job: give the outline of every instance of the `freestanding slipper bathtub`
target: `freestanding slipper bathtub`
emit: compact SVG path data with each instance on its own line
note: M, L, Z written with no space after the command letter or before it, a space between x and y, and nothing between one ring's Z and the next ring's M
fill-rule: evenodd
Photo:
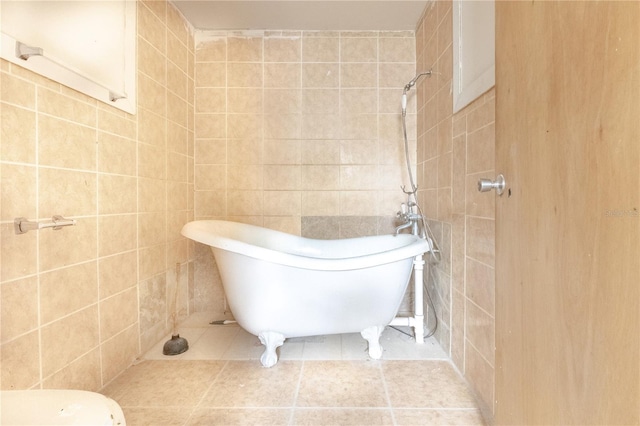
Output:
M270 367L278 362L276 350L286 338L359 332L368 342L370 358L379 359L383 352L378 340L385 326L389 324L397 313L409 281L414 258L429 250L427 240L408 234L374 236L335 240L315 240L247 224L216 220L202 220L188 223L182 228L182 234L189 239L211 246L220 274L229 305L238 324L248 332L257 336L266 348L260 359L263 366Z

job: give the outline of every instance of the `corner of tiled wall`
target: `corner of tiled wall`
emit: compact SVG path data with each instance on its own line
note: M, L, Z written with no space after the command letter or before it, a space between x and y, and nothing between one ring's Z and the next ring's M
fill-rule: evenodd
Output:
M179 233L181 225L193 217L193 199L189 194L193 187L193 93L194 59L193 36L172 4L162 1L142 1L138 3L138 112L134 117L5 61L0 61L1 153L1 259L0 278L1 318L1 389L49 388L99 389L128 367L138 355L170 330L170 309L177 282L180 286L178 308L181 318L187 314L187 293L192 276L188 243ZM45 220L56 213L76 219L78 225L57 231L45 230L18 235L13 232L14 217Z
M495 273L494 268L495 238L493 197L478 194L476 182L481 177L494 176L495 120L495 101L493 88L458 113L453 114L451 89L452 79L452 1L435 1L428 4L416 34L417 63L419 69L432 69L439 73L422 84L418 91L418 178L421 188L420 201L442 250L442 260L430 276L429 285L439 322L438 340L476 392L486 418L491 419L493 412L495 327L494 312Z

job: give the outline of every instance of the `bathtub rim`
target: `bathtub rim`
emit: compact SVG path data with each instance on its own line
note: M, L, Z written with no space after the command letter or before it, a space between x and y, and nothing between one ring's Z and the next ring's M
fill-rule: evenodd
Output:
M427 241L411 234L368 236L351 238L340 240L321 240L302 237L254 225L231 221L210 219L191 221L184 225L181 231L182 235L194 241L216 248L232 252L261 260L304 269L335 271L361 269L383 264L392 263L421 255L429 251L429 245ZM260 246L210 232L205 229L206 225L213 225L217 223L228 227L235 226L245 228L245 230L269 234L274 238L291 241L296 240L311 244L326 244L330 241L349 241L353 243L359 240L364 243L373 238L379 240L383 238L398 239L401 245L387 250L357 256L334 258L321 257L299 254L294 254Z

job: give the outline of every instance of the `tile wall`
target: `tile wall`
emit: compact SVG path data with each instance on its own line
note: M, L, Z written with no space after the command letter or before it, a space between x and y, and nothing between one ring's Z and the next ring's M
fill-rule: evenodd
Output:
M415 32L357 32L267 31L263 32L196 32L195 115L195 215L197 219L222 218L255 224L309 237L334 238L389 232L400 205L405 199L400 187L407 184L400 112L402 88L415 74ZM216 274L209 250L197 244L194 310L224 311L224 299L219 287L210 285ZM410 151L415 153L415 102L414 98L409 108L408 120Z
M495 123L495 98L493 88L457 113L452 115L452 3L448 1L435 1L428 4L416 33L417 69L422 70L432 69L438 73L418 86L417 146L419 191L422 208L426 213L442 250L442 261L434 270L429 283L439 321L438 338L442 346L479 395L485 416L491 419L493 411L495 328L494 303L495 277L495 210L493 193L481 194L477 192L477 180L482 177L494 179Z
M1 269L0 273L1 321L1 389L49 388L70 388L98 390L130 365L137 355L169 333L171 309L177 281L180 287L177 311L186 316L189 273L186 240L179 235L180 227L193 216L193 123L194 61L193 38L181 15L165 1L138 1L138 110L134 117L4 61L0 62L1 150ZM77 226L55 231L48 229L16 236L12 220L23 216L33 220L45 220L59 214L77 220Z

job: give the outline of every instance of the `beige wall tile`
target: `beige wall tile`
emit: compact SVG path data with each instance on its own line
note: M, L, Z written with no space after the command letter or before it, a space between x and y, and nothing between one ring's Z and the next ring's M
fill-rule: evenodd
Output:
M340 63L340 81L341 87L376 87L378 84L378 68L377 64L363 63Z
M302 40L300 36L292 36L288 37L266 37L264 40L264 58L265 62L300 62Z
M98 256L107 256L126 251L135 249L137 246L137 231L136 214L126 214L124 215L116 215L100 216L98 219Z
M35 109L36 93L36 87L33 83L13 75L2 72L2 84L0 88L0 95L3 101L4 102L30 109ZM4 58L2 61L5 62Z
M101 346L101 356L103 360L102 365L102 375L103 383L108 383L112 380L132 364L139 352L139 335L137 326L132 326L108 340L103 342Z
M0 106L2 113L0 117L0 136L2 143L0 154L0 158L4 161L11 161L27 163L35 163L36 155L36 117L35 112L11 105L3 102ZM5 79L5 74L2 74L2 78ZM5 84L4 80L2 84L4 89Z
M408 62L412 63L415 62L416 54L416 43L414 37L381 37L379 40L379 58L380 62Z
M59 230L47 229L39 231L39 264L40 272L88 261L94 258L97 252L97 241L96 218L77 218L75 226L71 226L65 227Z
M323 87L327 88L332 87L340 87L340 65L336 63L302 63L301 80L302 87L317 87L315 88Z
M0 348L2 360L2 368L0 369L1 385L1 389L6 390L27 389L32 387L38 383L40 379L40 366L39 353L40 347L38 331L34 331L16 339L1 345Z
M64 367L64 368L43 380L43 389L68 389L83 390L95 392L99 391L102 386L100 366L100 353L98 349L95 349L90 352L82 356Z
M139 37L142 37L162 53L166 52L166 28L163 22L165 17L156 15L143 3L138 3L138 15L137 20L138 22L137 29Z
M105 173L111 173L132 176L136 176L136 145L135 141L118 136L102 132L98 132L97 156L98 160L97 171Z
M97 187L96 176L92 173L78 172L69 170L41 168L38 170L39 214L44 217L56 215L76 216L96 214L97 194Z
M25 217L34 220L36 216L36 201L37 197L36 184L36 167L8 164L2 164L2 179L0 183L0 187L2 192L0 196L0 204L2 211L1 218L5 221L13 221L14 218Z
M23 334L35 329L38 325L38 293L36 277L30 277L23 279L1 284L0 294L1 300L1 313L0 317L1 321L1 342L7 342Z
M303 62L339 62L339 38L335 37L304 37L302 43L302 58Z
M41 332L42 350L42 370L44 376L48 376L63 368L80 356L98 345L98 307L95 305L43 327Z
M341 37L340 42L340 62L377 62L378 58L378 38L357 38Z
M104 384L101 369L111 378L128 366L138 352L137 327L128 328L128 346L120 356L100 356L97 344L97 298L98 284L103 298L125 293L136 294L138 281L137 258L141 257L140 275L144 277L165 272L167 256L188 259L185 241L176 230L193 214L193 170L194 132L196 127L212 137L226 137L226 115L195 115L195 61L192 38L179 13L164 1L138 3L138 114L130 115L21 68L2 61L0 99L2 106L2 219L7 221L2 227L2 296L5 302L20 297L21 314L3 308L3 339L13 338L3 344L2 386L21 388L35 386L98 389ZM17 235L13 232L12 218L18 214L45 221L56 213L77 219L77 226ZM212 40L201 52L206 60L226 59L226 42ZM211 71L209 85L226 87L226 62L223 67ZM38 305L42 328L31 333L32 309ZM154 244L138 252L138 229L153 238L142 239L143 244ZM40 289L22 297L19 288L32 286L40 282ZM168 228L174 240L170 246L165 243ZM137 307L127 310L137 318ZM34 305L39 293L42 300ZM153 331L165 332L160 326Z
M42 274L40 276L39 294L40 298L40 321L44 324L51 322L98 302L97 262L93 261L82 264L76 265ZM64 284L64 291L61 290Z
M263 43L263 39L260 37L227 37L227 60L231 62L258 62L262 61Z
M98 177L98 188L99 214L115 214L132 213L136 211L136 178L127 176L99 174Z
M102 342L111 338L136 323L138 318L138 306L137 291L134 287L130 289L103 300L100 303L100 337Z
M103 258L98 261L99 297L103 299L129 288L134 287L137 283L137 259L135 251L131 251Z

